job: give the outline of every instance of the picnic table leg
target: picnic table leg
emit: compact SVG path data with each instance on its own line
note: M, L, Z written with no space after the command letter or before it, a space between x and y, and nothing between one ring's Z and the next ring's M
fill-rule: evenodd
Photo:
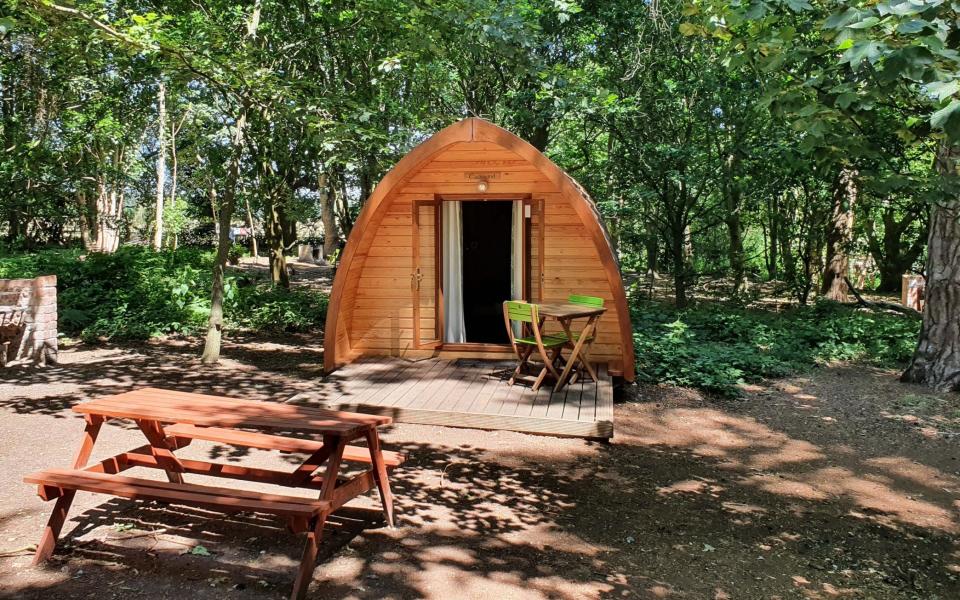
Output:
M152 454L159 464L163 467L170 482L177 483L184 483L182 473L183 467L173 453L171 448L167 443L165 434L163 429L159 422L146 420L137 419L136 423L150 443Z
M383 457L378 432L376 428L372 428L366 435L372 463L374 476L382 502L387 524L392 528L394 527L393 498L389 482L387 469Z
M53 552L76 492L75 490L64 490L55 503L53 510L39 542L32 564L39 564L49 559ZM81 443L73 463L73 469L79 469L86 465L105 418L95 415L86 415L86 425Z
M318 553L324 525L329 514L320 512L308 533L298 572L290 598L294 600L302 600L305 596L312 578ZM324 474L320 494L320 500L331 500L335 494L338 474L343 455L347 442L345 438L337 439L333 436L324 436L324 447L331 443L334 449L330 453Z
M290 598L292 600L303 600L305 596L313 575L318 554L320 541L327 514L322 513L315 519L315 523L307 533L307 538L297 575Z

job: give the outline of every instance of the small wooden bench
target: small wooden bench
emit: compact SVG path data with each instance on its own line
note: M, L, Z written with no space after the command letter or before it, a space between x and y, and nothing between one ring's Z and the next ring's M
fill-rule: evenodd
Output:
M64 490L83 491L133 499L152 500L169 503L208 507L231 512L247 511L271 514L298 519L311 519L321 512L330 509L330 502L321 500L291 496L184 483L174 483L112 474L70 469L48 469L25 476L24 481L44 487L43 495L50 499L60 496Z
M323 443L318 441L292 438L261 433L214 427L201 427L189 424L177 424L164 427L165 434L176 439L178 446L184 445L180 440L198 439L236 446L303 454L312 454L322 447ZM343 460L354 462L371 463L369 448L347 445L344 450ZM381 450L385 465L389 468L397 467L405 461L405 456L398 452Z

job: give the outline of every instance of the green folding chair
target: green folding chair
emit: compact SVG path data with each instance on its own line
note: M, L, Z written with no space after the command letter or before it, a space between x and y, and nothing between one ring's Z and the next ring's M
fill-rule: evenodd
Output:
M585 341L580 353L581 361L595 382L598 380L597 375L591 364L589 354L589 349L595 339L595 334L591 333ZM573 294L568 297L568 303L592 307L593 308L602 308L604 305L604 298ZM571 337L574 339L571 345L576 343L580 338L580 332L571 332ZM574 383L581 371L578 369L576 374L571 378ZM593 333L597 330L594 328Z
M566 336L546 335L541 332L542 320L539 316L537 305L518 301L504 301L503 308L505 325L513 348L518 358L518 364L509 381L509 385L514 385L516 378L522 374L535 350L539 353L544 365L531 388L536 391L540 388L545 377L549 374L559 381L560 375L555 366L562 350L569 341ZM520 338L514 333L513 322L519 323Z

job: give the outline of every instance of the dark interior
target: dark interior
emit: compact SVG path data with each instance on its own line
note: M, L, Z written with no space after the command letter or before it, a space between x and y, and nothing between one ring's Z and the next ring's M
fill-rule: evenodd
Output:
M462 201L463 296L466 337L469 343L505 344L509 342L503 319L502 303L511 298L511 258L512 202L506 201Z

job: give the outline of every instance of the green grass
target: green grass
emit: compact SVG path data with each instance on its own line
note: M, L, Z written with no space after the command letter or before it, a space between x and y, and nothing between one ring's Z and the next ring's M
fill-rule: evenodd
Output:
M84 256L80 250L50 250L0 257L0 278L27 278L49 274L58 275L58 293L59 329L65 334L85 339L136 340L171 334L196 334L202 332L209 316L213 252L191 248L158 252L143 247L124 247L114 254L91 254ZM228 274L225 287L225 318L228 327L273 332L308 331L322 326L326 316L327 296L321 293L275 288L267 283L242 285L235 275Z
M880 366L898 366L909 359L914 349L920 324L919 319L900 315L857 311L828 302L779 313L734 308L719 304L682 310L654 303L638 303L632 308L637 376L642 381L692 387L727 396L737 396L739 384L790 375L833 361L857 360Z

